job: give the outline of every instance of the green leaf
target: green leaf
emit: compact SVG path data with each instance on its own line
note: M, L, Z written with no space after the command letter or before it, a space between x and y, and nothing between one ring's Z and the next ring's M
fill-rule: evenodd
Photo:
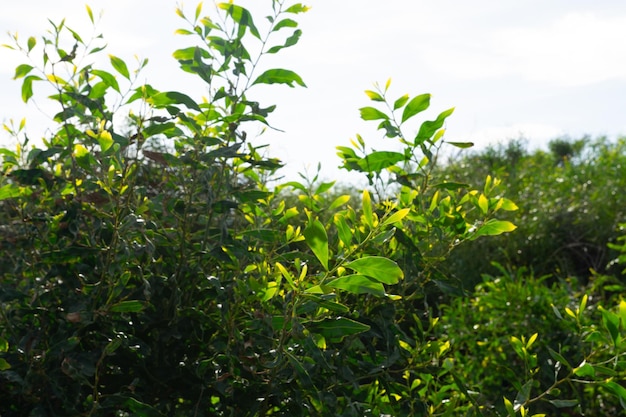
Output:
M350 246L353 235L352 231L347 222L344 215L340 214L336 214L334 217L334 223L337 228L339 237L341 241L344 245L348 247Z
M364 189L362 198L363 210L363 215L366 223L370 228L374 227L372 207L371 198L369 192Z
M385 226L393 224L400 221L404 218L409 214L410 210L409 208L404 208L397 211L390 216L384 219L383 223L381 223Z
M524 406L530 397L531 389L534 381L531 379L524 384L520 389L517 394L514 403L514 409L519 410L523 406Z
M504 402L505 408L509 417L515 417L515 411L513 405L510 400L508 400L505 396L503 400Z
M348 195L343 195L338 197L333 201L329 207L329 210L333 210L345 204L350 200L350 196Z
M24 80L22 86L21 95L22 93L22 100L26 103L31 98L33 94L32 85L33 81L43 80L38 76L34 76L30 75L32 76L27 76Z
M415 138L414 143L416 145L422 144L427 140L431 138L436 132L436 131L442 127L447 117L448 117L454 112L454 108L451 108L439 114L435 121L427 121L423 122Z
M625 388L616 382L611 380L611 381L606 382L599 384L602 386L606 388L619 398L623 408L626 408L624 405L626 402L626 388Z
M21 78L27 75L34 67L30 65L26 64L22 64L17 67L16 66L15 74L13 78L14 80L17 79Z
M92 74L102 79L102 80L107 86L111 87L118 92L120 92L119 84L118 83L115 77L115 76L108 72L100 70L95 69L91 71Z
M506 198L501 198L502 203L500 207L500 208L506 211L515 211L519 209L519 207L512 201Z
M575 400L548 400L549 403L558 408L561 408L574 407L578 404L578 400L574 399Z
M136 398L128 397L123 404L123 406L128 408L129 411L131 411L133 416L142 417L162 417L161 413L150 405L143 403L135 399Z
M377 92L369 90L365 90L365 94L373 101L385 102L383 101L385 101L383 97Z
M359 108L360 113L360 117L364 120L373 120L384 119L386 120L390 118L386 114L379 110L373 107L364 107L360 109Z
M8 351L9 345L7 340L2 337L0 337L0 353L4 353Z
M230 3L219 3L218 7L223 10L226 10L229 16L245 30L246 26L249 29L250 33L258 39L262 39L253 21L253 18L250 12L246 9L240 6ZM240 28L239 37L243 36L243 33Z
M130 300L128 301L122 301L118 303L112 305L109 309L109 311L114 312L126 313L131 312L138 312L144 309L145 307L144 303L140 301L136 300Z
M301 3L298 3L291 6L284 11L285 13L289 13L296 14L307 12L310 8L311 7L306 6Z
M491 236L513 231L517 228L514 224L508 221L504 221L492 219L486 222L481 226L478 229L471 237L472 240L477 238L481 236Z
M329 340L338 342L347 336L362 333L369 330L370 326L364 324L347 318L340 317L340 318L321 320L323 321L312 322L307 325L308 328L311 332L320 334Z
M385 297L385 289L382 283L378 282L371 278L364 275L355 274L353 275L346 275L330 281L324 285L331 288L340 289L355 294L371 294L380 297Z
M429 107L431 95L429 94L422 94L411 99L406 106L403 111L402 118L402 123L419 113L425 110Z
M472 142L445 142L447 143L458 148L464 149L466 148L470 148L474 146L474 143Z
M3 358L0 358L0 371L4 371L10 369L11 369L11 365Z
M296 28L299 24L297 22L291 19L283 19L276 23L272 29L272 33L286 27L292 28Z
M480 194L480 195L477 202L480 209L483 215L487 215L488 211L489 202L487 198L484 194Z
M395 165L396 163L405 159L405 155L402 153L387 151L377 151L366 155L366 157L359 160L358 164L361 169L366 172L379 172L388 167Z
M583 377L595 377L596 373L594 367L590 364L585 361L583 361L580 365L573 370L573 371L576 376Z
M329 250L328 243L328 237L325 229L322 223L318 220L310 220L303 233L306 242L320 262L326 271L328 268Z
M394 106L393 107L394 111L397 110L405 105L409 99L409 95L407 94L405 94L394 102Z
M402 269L393 261L387 258L378 256L368 256L346 263L344 266L355 271L359 274L365 275L385 284L395 284L404 277Z
M571 369L572 367L568 361L559 353L548 347L548 350L551 357L562 364Z
M298 29L299 30L295 30L293 34L284 41L286 42L282 45L277 45L269 49L266 53L271 54L275 53L281 50L281 49L289 47L295 45L299 40L302 34L302 31Z
M36 39L33 37L29 37L27 41L27 45L28 51L29 52L35 47L36 43Z
M99 134L97 139L102 151L105 152L113 146L114 142L111 134L107 131L104 131Z
M332 181L328 182L323 182L319 185L315 191L315 194L322 194L324 193L333 187L336 182L337 181Z
M112 55L109 55L110 61L115 70L123 76L128 79L130 79L130 74L126 64L123 60L119 58Z
M618 315L607 310L601 306L598 307L602 315L603 326L607 329L612 339L614 346L618 346L618 341L620 338L620 318Z
M271 69L266 71L258 77L255 80L251 85L260 84L286 84L290 86L290 87L294 87L294 83L306 88L306 85L303 81L299 75L292 71L284 69Z
M0 201L5 199L18 197L22 195L23 195L22 189L17 185L12 183L8 183L10 184L5 184L4 186L0 187Z
M185 94L178 92L172 91L170 92L162 92L154 95L147 100L149 102L155 105L156 107L161 108L177 104L183 104L187 107L194 110L202 111L198 104L195 101Z

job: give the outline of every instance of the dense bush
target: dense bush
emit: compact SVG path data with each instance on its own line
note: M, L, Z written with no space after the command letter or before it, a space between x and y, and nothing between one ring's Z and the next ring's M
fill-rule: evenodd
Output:
M512 264L532 268L537 275L552 275L560 279L577 278L584 286L592 272L619 274L618 268L610 268L617 253L606 246L620 236L619 227L625 216L626 199L622 191L626 185L624 170L626 163L626 138L610 141L604 138L594 139L584 138L579 140L557 139L549 143L550 152L539 150L530 153L522 140L511 141L505 145L494 146L450 162L442 168L445 174L471 183L487 174L496 175L506 184L503 194L517 203L519 210L508 217L520 226L516 232L506 237L473 242L459 249L450 261L451 273L459 276L470 287L479 282L481 273L495 273L485 258L505 264Z
M600 301L586 296L581 296L559 283L550 285L546 284L548 276L536 277L525 268L508 270L496 264L497 276L485 275L470 298L457 298L448 306L444 307L440 325L436 329L440 338L449 340L453 348L453 357L458 370L469 389L479 392L477 400L485 405L484 415L500 415L504 410L503 404L491 402L494 398L483 393L500 392L509 398L515 398L531 380L528 389L541 393L543 401L533 405L533 410L550 416L561 415L558 409L575 404L579 415L597 415L600 411L607 415L619 415L621 406L618 400L606 395L606 388L595 384L581 385L572 384L564 377L568 371L582 377L590 375L582 369L588 364L595 366L594 376L612 376L613 372L604 368L604 364L611 359L611 340L600 340L596 323L601 321L600 313L584 306ZM530 356L522 350L529 344Z
M41 47L33 36L22 43L15 35L12 46L33 60L16 68L15 78L22 80L22 100L33 100L33 86L49 88L58 112L43 144L28 144L24 123L6 127L20 144L15 150L2 149L0 258L0 413L4 416L189 416L322 416L525 415L545 398L556 408L582 407L589 385L603 390L592 405L615 407L626 395L619 382L624 374L626 303L607 309L592 299L597 316L589 316L588 295L574 306L569 294L554 292L529 278L527 293L540 298L525 305L522 290L515 297L531 311L515 312L530 324L521 329L505 320L509 293L519 290L520 281L502 290L497 280L478 289L475 302L456 297L447 308L436 295L462 295L457 281L444 274L444 265L464 245L516 229L502 214L518 209L515 203L500 196L501 180L486 174L475 182L479 188L443 176L435 164L441 146L467 147L471 144L445 142L443 126L453 108L415 126L418 115L430 106L430 95L390 97L390 82L365 92L375 105L361 108L361 118L377 122L385 136L398 142L402 150L370 150L362 136L337 150L345 169L362 172L371 185L365 190L336 193L331 182L306 181L268 184L282 164L249 140L249 126L266 125L274 106L263 107L251 97L257 84L305 85L294 71L263 67L266 58L296 44L301 34L295 19L307 7L274 0L265 28L245 9L232 3L218 3L219 17L203 17L200 5L191 19L178 10L189 26L177 32L195 39L191 46L173 52L182 69L206 82L206 97L199 99L177 91L162 91L137 81L147 62L143 60L131 71L124 60L110 54L108 71L86 62L105 47L100 35L86 41L63 22L53 24ZM513 379L498 387L499 361L516 355L524 365L524 372L503 374ZM475 351L466 319L473 318L499 337L482 336L484 351ZM532 351L533 344L548 348L556 384L547 386L544 365ZM555 389L583 381L579 396L560 399ZM560 329L572 346L563 350L553 329ZM547 302L553 314L569 321L555 324L548 319ZM484 388L474 376L485 375ZM492 305L499 317L485 313ZM481 352L494 353L485 363ZM492 373L478 371L484 363Z

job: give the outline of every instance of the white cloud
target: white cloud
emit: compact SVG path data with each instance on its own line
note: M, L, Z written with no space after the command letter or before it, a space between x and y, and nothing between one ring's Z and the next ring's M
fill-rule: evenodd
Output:
M515 68L509 68L531 80L552 82L562 85L569 86L589 84L604 81L609 79L626 77L626 50L623 43L626 38L626 16L603 16L593 13L582 13L578 12L564 15L548 26L537 28L528 27L505 30L498 34L494 46L496 51L500 51Z
M585 85L609 80L626 78L626 48L622 45L626 35L626 15L610 15L593 12L580 12L571 11L537 23L507 21L510 24L491 27L477 27L470 22L435 43L417 47L426 55L432 58L428 61L436 70L461 79L481 79L510 76L567 87Z

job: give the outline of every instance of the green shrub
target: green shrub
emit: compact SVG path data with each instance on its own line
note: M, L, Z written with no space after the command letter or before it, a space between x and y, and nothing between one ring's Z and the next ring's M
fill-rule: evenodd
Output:
M618 225L624 217L625 200L621 191L626 185L623 169L626 163L626 140L622 138L612 142L602 138L594 140L585 138L577 141L558 139L550 143L551 153L540 151L529 153L522 141L513 141L504 146L493 147L449 163L442 169L444 174L472 183L487 174L499 176L506 185L503 194L517 203L520 209L503 217L520 226L513 234L488 240L477 241L458 249L454 257L449 258L450 273L457 276L470 287L481 281L480 273L497 273L484 259L531 268L538 275L553 275L562 279L575 276L583 286L593 271L600 273L620 273L617 269L608 267L617 254L606 246L618 237Z
M13 48L41 62L17 66L15 78L22 80L22 100L32 101L35 87L48 87L58 111L42 145L29 145L23 124L8 127L20 144L16 150L3 149L0 194L3 256L0 260L0 411L3 416L127 416L348 416L481 414L481 405L467 389L470 378L455 371L450 339L438 333L438 294L463 293L440 269L461 244L512 231L516 226L500 217L518 206L499 195L500 181L489 175L479 180L480 188L442 178L436 169L437 154L444 144L464 148L470 144L445 142L443 125L453 108L414 126L420 113L430 106L430 94L389 99L389 84L365 92L376 105L361 108L362 119L376 121L386 136L398 142L403 150L371 150L360 136L349 146L337 147L345 169L363 172L371 187L346 194L332 192L333 183L295 182L267 186L282 164L251 143L246 132L253 126L268 126L273 106L263 107L251 97L257 84L305 85L295 71L262 67L263 58L295 45L302 34L294 18L308 8L275 0L265 28L245 9L232 3L218 3L216 18L203 17L200 4L191 19L178 10L189 26L177 32L195 39L191 46L173 52L183 71L197 75L208 87L202 101L177 91L163 91L138 81L145 59L132 71L123 59L110 55L108 71L78 58L101 52L105 45L99 36L87 41L63 22L53 24L40 49L34 36L22 43L15 35ZM605 348L606 332L594 336L591 360L599 353L615 361L593 369L616 398L626 399L618 384L604 377L610 370L617 379L623 370L623 310L601 312L614 349ZM523 406L533 403L525 384L519 388ZM526 410L504 405L508 416ZM581 367L576 376L590 377L588 368ZM415 137L404 134L415 126ZM255 42L258 56L249 52Z
M498 276L483 275L483 281L469 298L457 298L448 306L444 307L437 333L439 339L449 340L455 369L469 390L476 392L476 401L482 404L484 415L506 415L504 402L492 402L503 396L525 405L534 413L544 413L549 416L570 415L572 410L581 415L620 414L620 400L608 398L605 391L614 389L603 384L603 377L608 381L618 381L623 378L626 367L618 352L624 348L614 345L612 338L617 335L605 318L611 314L602 307L604 301L593 295L576 296L570 287L559 283L547 285L547 276L537 277L524 268L508 270L499 265L494 265L500 272ZM625 314L626 303L618 301L618 314Z

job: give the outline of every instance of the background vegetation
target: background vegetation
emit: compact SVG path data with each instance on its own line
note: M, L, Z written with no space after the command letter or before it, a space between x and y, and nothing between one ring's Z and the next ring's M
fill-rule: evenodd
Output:
M556 139L546 151L528 152L519 140L441 163L441 149L468 149L472 144L446 142L444 126L454 109L443 110L434 120L419 121L419 114L430 107L430 95L394 95L389 81L365 92L372 104L360 109L362 120L374 122L390 144L389 150L372 150L358 134L349 146L337 146L339 160L345 170L361 172L368 185L363 191L314 178L288 182L275 181L282 164L247 134L252 126L271 128L270 116L275 106L253 100L256 85L306 86L294 71L265 65L272 55L297 44L301 34L296 19L306 6L272 0L265 20L232 3L219 3L216 16L203 16L201 4L191 13L177 10L187 26L177 32L190 38L190 46L173 52L183 71L195 75L207 85L203 97L165 90L137 81L148 61L139 59L134 69L114 54L103 65L96 64L105 46L101 36L85 40L63 22L55 22L43 38L12 39L11 47L29 60L15 69L24 102L34 100L40 87L58 108L46 138L31 144L23 122L5 126L18 143L14 149L3 148L0 190L0 413L4 416L244 416L617 415L626 409L623 264L626 260L623 205L624 141Z

